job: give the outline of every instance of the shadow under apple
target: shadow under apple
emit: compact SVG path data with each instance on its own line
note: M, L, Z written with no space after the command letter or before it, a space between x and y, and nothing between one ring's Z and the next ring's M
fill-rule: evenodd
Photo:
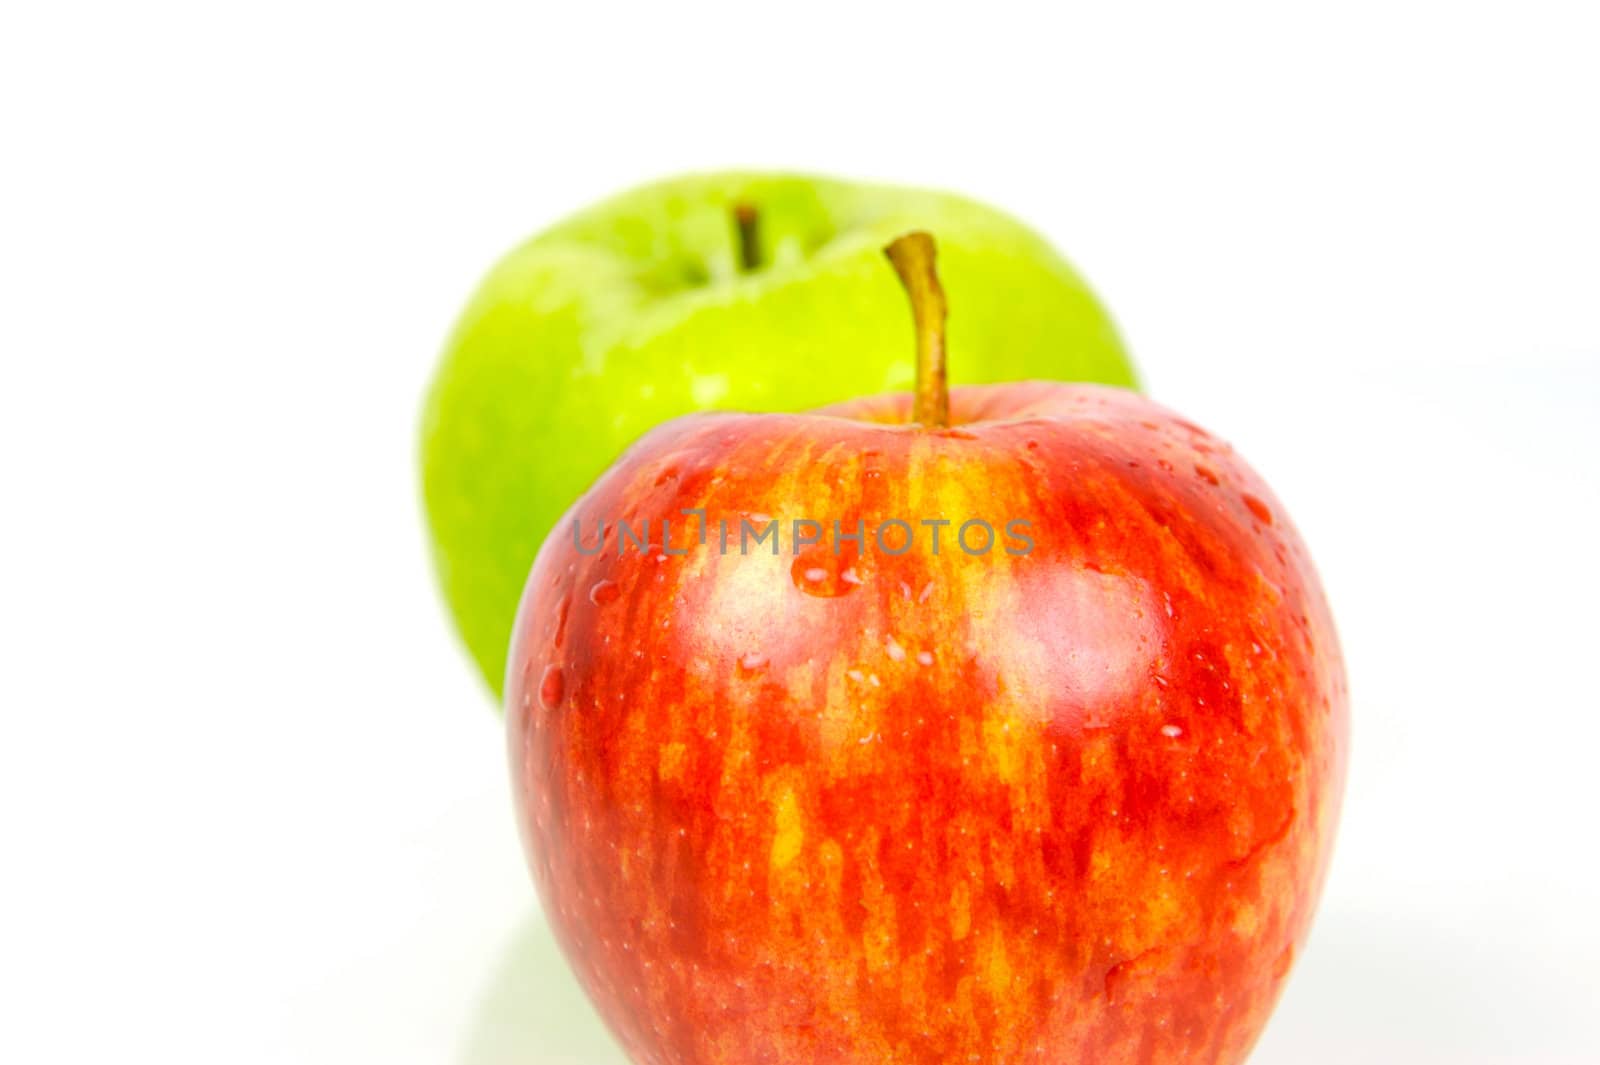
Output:
M605 1027L570 970L542 914L536 908L521 921L496 964L473 1016L461 1048L458 1065L627 1065L627 1059Z
M1444 919L1426 913L1331 911L1320 915L1306 953L1295 968L1284 995L1249 1063L1258 1065L1343 1065L1356 1060L1375 1065L1484 1065L1508 1062L1570 1065L1599 1059L1590 1056L1600 1045L1592 1028L1591 945L1565 941L1529 920L1466 922L1460 914Z

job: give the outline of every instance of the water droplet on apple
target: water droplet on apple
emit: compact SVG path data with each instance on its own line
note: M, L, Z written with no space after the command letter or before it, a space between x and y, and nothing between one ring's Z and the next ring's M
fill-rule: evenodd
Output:
M545 669L540 686L540 702L547 709L555 709L561 702L564 695L564 680L562 671L559 666L552 664Z
M1241 498L1247 508L1262 523L1269 526L1273 524L1273 516L1271 511L1264 501L1249 493L1242 493Z
M553 645L557 650L563 646L570 604L570 595L563 595L555 609L555 619L556 625L552 640Z
M835 598L847 594L862 584L862 577L853 567L843 565L846 559L833 556L829 550L813 550L796 557L791 569L791 577L796 587L807 594L821 598Z
M1220 484L1220 480L1217 474L1207 466L1200 464L1195 464L1194 468L1195 474L1211 485L1216 486Z
M602 579L594 584L589 591L589 600L596 605L604 605L614 601L620 596L620 589L616 583L606 579Z
M925 667L931 667L934 663L934 655L930 652L925 650L918 653L916 657L919 664Z
M739 665L745 670L753 672L763 669L768 664L768 659L765 654L758 652L750 652L739 658Z
M906 656L906 652L903 648L892 635L886 637L885 642L886 651L889 657L892 661L899 662L904 660Z
M1173 724L1167 724L1162 727L1160 731L1165 736L1169 738L1176 738L1182 735L1183 731L1180 726Z

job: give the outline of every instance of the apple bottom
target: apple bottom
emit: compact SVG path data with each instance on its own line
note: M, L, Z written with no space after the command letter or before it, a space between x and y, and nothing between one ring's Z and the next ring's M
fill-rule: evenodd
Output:
M1292 888L1298 877L1285 823L1273 859L1190 843L1167 832L1120 828L1117 816L1075 833L1027 827L1029 796L1000 796L957 775L900 781L863 779L826 788L809 787L795 772L713 798L710 816L694 814L695 799L671 795L679 751L668 748L653 810L577 819L572 832L540 846L550 860L536 864L544 905L586 989L636 1060L683 1062L1238 1062L1271 1013L1312 903ZM1051 768L1045 752L1017 750L1018 758ZM981 802L939 803L970 788ZM937 746L935 737L914 732L907 742Z

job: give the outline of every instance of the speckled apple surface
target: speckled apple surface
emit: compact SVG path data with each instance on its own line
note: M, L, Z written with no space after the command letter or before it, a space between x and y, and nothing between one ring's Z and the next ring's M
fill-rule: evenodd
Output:
M1135 376L1110 319L1078 274L1043 238L1000 211L951 194L789 175L729 173L675 178L623 193L561 222L508 254L485 278L454 328L426 403L421 434L422 487L438 576L458 628L488 685L501 694L510 632L522 589L539 546L559 515L642 433L665 420L701 409L795 411L910 385L912 370L904 358L905 299L881 259L883 243L908 229L929 228L940 234L942 276L956 308L948 327L962 358L958 380L969 384L1039 377L1133 386ZM757 212L754 267L742 265L733 211L741 204Z
M950 429L906 426L908 399L884 396L809 415L696 415L664 425L643 439L579 501L540 553L521 606L507 696L509 750L517 812L544 910L584 986L635 1062L657 1065L1014 1062L1180 1065L1241 1062L1261 1030L1308 930L1333 841L1347 753L1347 687L1332 619L1305 549L1273 494L1228 445L1131 392L1031 383L955 390ZM792 556L693 546L682 556L632 550L579 554L568 524L678 517L686 507L735 522L743 515L832 520L1028 518L1034 549L1023 555L918 549L896 556L824 543Z

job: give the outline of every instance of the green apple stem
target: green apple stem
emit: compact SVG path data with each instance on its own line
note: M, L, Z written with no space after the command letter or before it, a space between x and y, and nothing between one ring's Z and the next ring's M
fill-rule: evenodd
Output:
M912 420L923 427L942 428L949 425L949 406L946 361L945 327L947 316L946 298L936 271L936 247L933 237L925 231L912 231L897 238L884 249L910 299L916 334L916 380Z
M758 210L752 205L746 202L740 202L734 206L733 213L737 231L741 269L745 272L755 271L760 265L759 220Z

